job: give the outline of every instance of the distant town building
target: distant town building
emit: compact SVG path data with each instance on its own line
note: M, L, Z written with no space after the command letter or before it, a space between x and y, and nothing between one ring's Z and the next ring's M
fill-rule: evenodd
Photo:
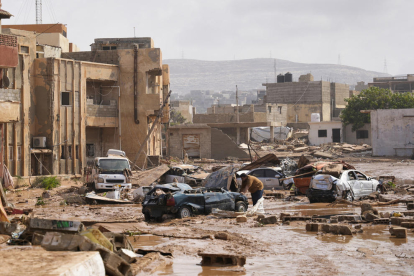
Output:
M304 128L307 127L307 123L311 121L311 113L319 113L322 121L330 121L334 120L339 121L339 115L346 105L345 99L349 98L349 84L332 83L324 81L284 82L274 83L266 83L262 85L266 87L266 104L275 104L280 116L282 115L286 117L278 120L286 122L289 124L296 124L296 127Z
M356 91L360 91L359 92L368 88L369 88L368 84L364 84L366 83L363 81L359 81L361 82L357 82L357 86L356 84L354 90Z
M309 73L305 75L301 75L299 78L299 82L307 82L314 81L314 76L311 74Z
M407 74L406 76L386 77L380 77L374 78L372 83L368 83L369 88L370 87L377 87L391 90L393 92L400 92L398 93L411 92L412 94L414 87L414 74Z
M186 122L184 123L192 123L193 121L193 116L195 109L192 104L191 101L172 101L171 100L170 105L171 110L174 110L180 112L182 116L186 119Z

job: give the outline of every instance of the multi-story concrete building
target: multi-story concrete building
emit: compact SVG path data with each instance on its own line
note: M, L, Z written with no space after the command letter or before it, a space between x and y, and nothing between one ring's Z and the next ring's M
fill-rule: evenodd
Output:
M191 101L183 101L179 100L181 101L171 101L170 105L170 109L173 110L180 112L182 116L186 119L185 123L192 123L193 121L193 114L195 114L195 108L192 104Z
M388 77L380 77L374 78L372 83L368 83L369 88L370 87L377 87L391 90L393 92L399 92L401 93L408 92L412 93L414 89L414 74L407 74L406 76Z
M345 99L349 97L349 84L332 83L324 81L304 81L300 82L266 83L262 85L266 87L266 103L275 104L280 115L285 114L285 118L278 119L281 121L286 121L288 125L291 124L306 123L311 121L311 113L319 113L322 121L339 120L339 115L341 111L346 105Z
M90 52L62 52L62 57L58 57L60 52L49 48L54 54L43 50L44 55L40 58L37 37L33 30L2 29L7 35L0 34L0 38L15 39L12 45L7 44L4 48L12 48L9 53L15 53L17 62L0 65L2 69L2 87L0 93L0 117L4 132L4 138L1 145L5 146L4 160L12 175L24 176L50 174L81 174L85 166L93 161L95 157L105 155L109 148L119 148L124 150L130 159L134 160L143 143L143 152L136 163L140 168L147 162L146 156L161 156L161 123L168 123L168 104L164 113L160 113L160 108L167 96L169 89L169 70L167 65L163 65L160 49L154 48L152 38L110 39L96 40ZM120 45L118 49L107 49L108 41L113 44ZM2 44L0 39L0 52L3 53ZM146 140L150 129L154 130Z
M13 35L2 34L2 19L9 19L12 15L8 12L1 9L2 5L0 0L0 181L3 177L3 169L5 154L9 150L8 146L4 141L5 136L4 133L6 124L12 124L19 121L21 116L20 107L20 90L16 89L16 83L10 83L10 80L8 76L8 72L14 72L19 64L19 47L17 37Z

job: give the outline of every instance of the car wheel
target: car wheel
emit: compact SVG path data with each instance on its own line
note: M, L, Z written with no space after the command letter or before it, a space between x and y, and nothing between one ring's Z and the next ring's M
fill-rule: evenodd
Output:
M378 185L376 189L376 192L380 193L381 195L382 193L382 191L381 186Z
M283 184L283 189L286 190L290 190L293 184L292 183L290 184Z
M348 191L345 198L346 200L352 202L353 200L353 199L352 195L350 191Z
M247 211L247 207L245 203L240 201L236 203L235 208L236 212L245 212Z
M146 222L150 221L151 217L149 213L147 212L145 213L144 214L144 219Z
M190 209L191 208L184 206L186 207L181 207L179 210L177 214L178 218L184 218L191 217L192 213Z

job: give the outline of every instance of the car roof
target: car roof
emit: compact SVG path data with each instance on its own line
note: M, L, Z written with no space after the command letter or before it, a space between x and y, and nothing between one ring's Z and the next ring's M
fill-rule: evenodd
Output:
M193 189L187 184L183 183L172 183L168 184L159 184L154 186L155 189L165 189L165 188L176 191L182 190L181 191L189 190Z

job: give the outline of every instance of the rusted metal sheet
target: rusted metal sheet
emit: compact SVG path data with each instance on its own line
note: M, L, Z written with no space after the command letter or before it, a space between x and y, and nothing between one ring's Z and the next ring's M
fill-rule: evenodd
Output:
M191 157L195 158L195 157L199 158L200 156L200 135L198 134L186 134L188 135L183 135L183 146L184 152L189 156L187 157Z

